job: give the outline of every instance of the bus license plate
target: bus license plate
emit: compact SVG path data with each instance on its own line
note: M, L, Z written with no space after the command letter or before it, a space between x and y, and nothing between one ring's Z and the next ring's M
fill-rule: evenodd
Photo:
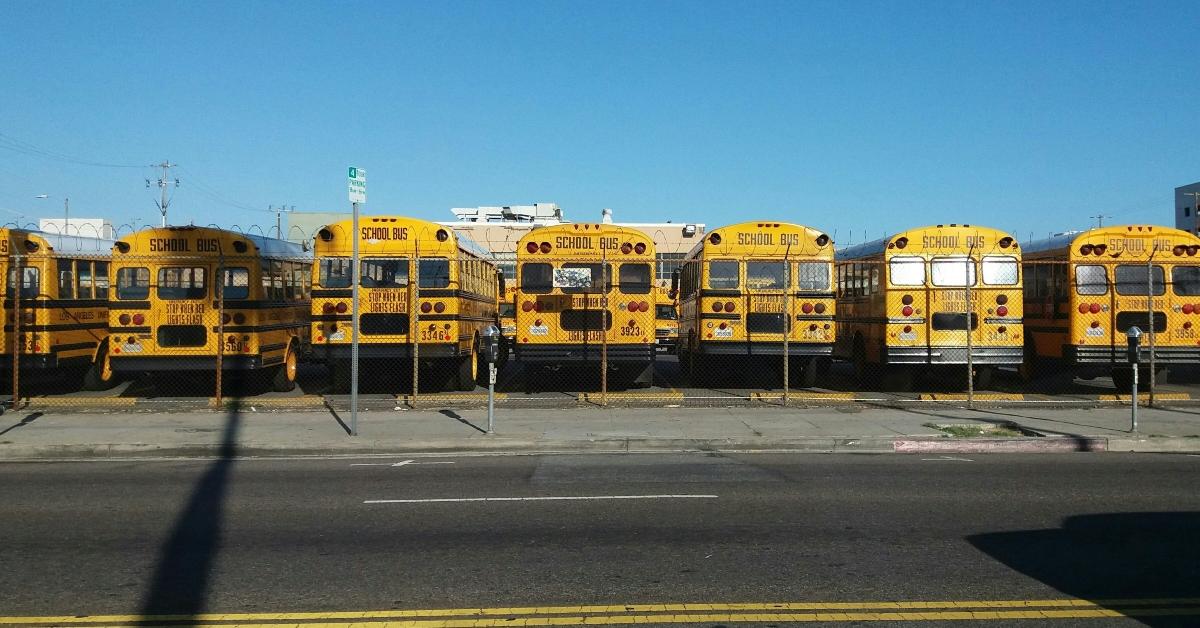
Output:
M714 330L714 338L733 338L733 328L719 329L719 328Z
M530 326L529 331L530 335L537 336L548 336L548 327L544 326Z

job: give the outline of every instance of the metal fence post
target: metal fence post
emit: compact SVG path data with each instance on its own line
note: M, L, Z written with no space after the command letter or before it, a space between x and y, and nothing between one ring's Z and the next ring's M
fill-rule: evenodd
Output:
M12 364L12 399L11 406L14 411L19 407L19 368L22 345L20 333L21 318L20 303L24 277L20 255L13 255L10 272L13 298L12 333L12 345L13 349Z
M793 316L790 307L791 276L790 269L790 260L785 252L784 263L784 286L782 310L783 326L783 341L782 345L783 361L783 402L785 406L789 405L790 399L790 368L789 339Z
M1148 287L1147 300L1149 339L1149 374L1148 407L1153 407L1155 402L1156 377L1155 372L1155 345L1156 331L1154 317L1155 309L1154 304L1153 259L1159 248L1156 243L1147 262ZM1134 404L1136 405L1137 401L1135 393Z
M974 280L972 275L973 263L973 246L968 254L965 266L965 276L964 280L965 290L966 327L967 377L967 404L969 409L973 409L974 384L972 323L973 307L971 288Z
M359 375L359 322L360 316L359 289L361 281L361 269L359 249L360 230L359 225L359 204L355 201L352 205L352 221L351 300L351 321L350 396L351 436L357 436Z
M420 253L419 244L419 238L414 245L413 271L410 275L410 283L413 288L413 297L409 309L412 314L413 320L411 341L412 345L412 387L411 406L414 410L417 406L419 386L419 347L420 325L418 301L420 297Z
M600 304L601 332L601 363L600 367L601 377L601 406L607 406L608 379L607 372L607 335L610 322L608 294L609 276L606 249L601 250L601 271L602 279ZM587 296L585 293L585 304ZM589 326L585 325L585 330ZM589 332L585 331L585 336Z
M225 306L224 300L225 274L225 264L222 250L219 257L216 286L217 294L217 347L215 381L215 402L217 409L221 407L223 400L222 390L223 382L223 365L225 338L224 326Z

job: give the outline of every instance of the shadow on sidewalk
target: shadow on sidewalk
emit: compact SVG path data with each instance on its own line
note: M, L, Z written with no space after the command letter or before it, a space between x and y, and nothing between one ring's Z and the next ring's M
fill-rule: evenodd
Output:
M1011 568L1070 596L1095 602L1101 606L1129 614L1147 626L1196 626L1200 621L1200 607L1195 600L1200 594L1200 544L1195 543L1200 530L1200 512L1133 512L1073 516L1064 519L1059 528L990 533L970 536L966 539L978 549Z
M29 424L44 415L42 412L32 412L24 417L18 422L0 431L0 436L3 436L11 431Z
M172 622L185 622L204 611L214 562L220 548L222 515L231 470L237 451L237 439L241 418L241 399L233 398L230 403L217 460L211 463L194 488L183 510L176 519L169 536L160 549L158 560L147 591L143 599L140 612L146 621L156 621L156 616L173 615Z

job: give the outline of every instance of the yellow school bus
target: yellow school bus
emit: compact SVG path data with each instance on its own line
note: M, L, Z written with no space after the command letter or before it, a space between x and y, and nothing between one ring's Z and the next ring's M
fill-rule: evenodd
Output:
M385 368L396 369L398 375L407 370L409 379L415 339L418 359L436 371L446 388L473 391L477 383L486 385L486 365L479 347L485 327L498 323L497 306L502 278L490 260L490 254L465 236L456 234L450 228L419 219L391 216L360 217L358 234L354 233L349 219L325 226L315 236L316 271L313 277L313 346L315 357L330 364L338 390L349 388L349 362L351 350L351 257L354 237L358 237L361 268L359 330L360 360L386 360ZM417 265L417 281L411 281L411 269Z
M758 221L725 226L711 231L701 243L695 245L673 277L673 288L678 286L680 323L680 360L682 368L696 379L713 379L735 369L744 369L744 360L762 358L761 365L775 372L781 371L786 333L789 375L801 385L811 386L830 359L836 332L834 328L835 304L832 286L834 244L828 235L810 227L786 223Z
M282 392L295 387L298 361L308 352L309 337L311 254L303 246L280 240L205 227L182 226L146 229L119 239L113 248L111 279L115 291L109 303L109 331L112 336L111 365L119 373L148 373L159 376L185 371L214 373L219 355L223 370L269 376L273 388Z
M655 334L653 280L656 247L650 237L640 230L608 224L575 223L534 228L518 242L514 348L514 358L526 365L598 365L605 350L609 366L626 382L643 386L652 384L655 349Z
M996 367L1021 365L1023 344L1020 261L1020 247L1013 237L998 230L977 226L951 224L917 228L838 252L837 277L837 342L835 351L839 358L853 361L861 382L886 376L895 377L900 388L909 386L913 373L947 365L965 365L968 361L968 345L978 384L986 387ZM971 317L968 324L968 293Z
M1200 238L1183 230L1151 225L1125 225L1066 233L1026 245L1024 256L1027 372L1032 375L1066 371L1086 377L1110 374L1119 388L1129 388L1133 372L1128 365L1127 332L1134 326L1149 333L1153 316L1155 365L1166 367L1200 364L1200 317ZM1142 366L1149 363L1149 335L1141 336Z
M84 387L93 390L107 389L118 383L108 363L107 326L108 268L113 240L5 228L0 230L0 271L7 277L3 332L0 336L0 371L11 377L14 347L19 351L18 363L21 373L57 370L82 374ZM19 308L14 317L14 306Z
M672 295L674 292L660 286L655 286L655 295L656 349L659 353L676 354L679 332L678 312L676 302Z

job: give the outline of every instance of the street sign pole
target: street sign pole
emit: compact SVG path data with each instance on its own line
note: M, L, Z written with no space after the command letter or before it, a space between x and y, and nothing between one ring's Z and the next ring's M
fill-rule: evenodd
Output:
M351 427L351 436L358 436L359 343L359 290L361 269L359 259L359 205L366 202L366 170L350 166L348 173L349 199L352 204L352 263L351 346L351 379L350 383Z

